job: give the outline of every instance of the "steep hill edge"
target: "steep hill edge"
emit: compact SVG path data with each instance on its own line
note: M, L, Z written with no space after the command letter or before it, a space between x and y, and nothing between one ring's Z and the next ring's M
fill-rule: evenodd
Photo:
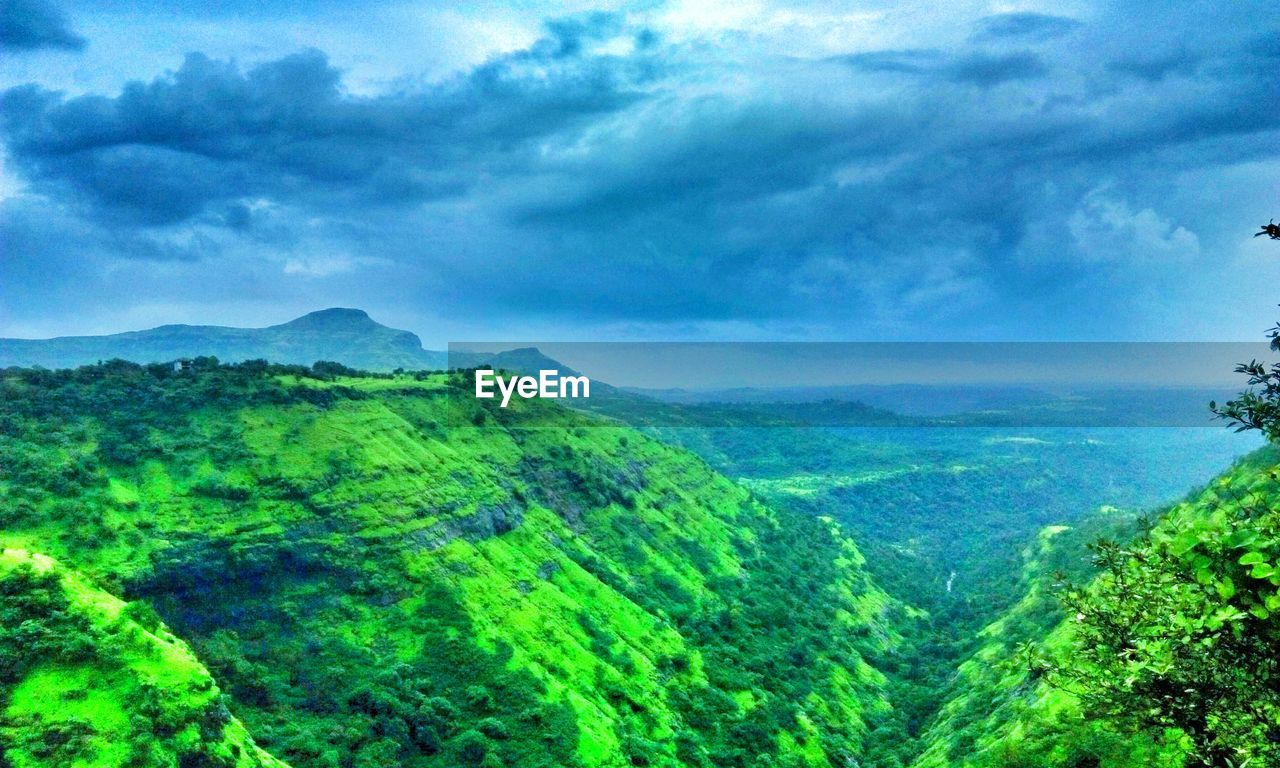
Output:
M58 765L67 768L202 766L206 768L289 768L255 745L240 721L230 715L223 694L188 647L169 632L145 605L123 603L47 557L23 550L5 549L0 552L0 612L4 619L0 630L0 761L15 768Z

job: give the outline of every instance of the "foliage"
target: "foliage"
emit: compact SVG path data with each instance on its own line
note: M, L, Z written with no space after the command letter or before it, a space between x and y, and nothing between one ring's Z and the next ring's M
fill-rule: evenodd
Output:
M8 548L0 557L0 754L14 768L41 766L159 768L198 766L209 768L284 768L280 763L254 745L238 721L231 717L215 684L186 648L161 625L142 626L133 619L134 611L44 557Z
M1247 497L1201 509L1193 516L1180 509L1130 546L1104 541L1095 546L1102 573L1089 587L1070 590L1064 600L1074 616L1075 652L1068 663L1054 668L1056 680L1080 698L1088 711L1132 729L1159 732L1176 728L1192 742L1192 758L1206 766L1273 764L1280 756L1280 657L1276 654L1280 633L1280 573L1275 564L1280 536L1280 515L1273 511L1276 487L1249 488ZM1235 491L1228 485L1218 490L1219 496Z
M466 381L462 374L362 375L332 366L222 365L204 358L185 370L114 362L69 372L10 370L0 375L0 502L3 544L46 550L135 602L128 615L139 627L168 625L187 639L227 691L228 707L269 751L296 766L709 766L842 765L863 752L873 726L884 744L902 740L880 676L865 658L887 654L897 637L884 623L886 597L870 584L853 544L823 519L769 509L695 458L632 432L532 402L455 414Z
M1063 617L1062 609L1045 583L1055 569L1085 580L1093 574L1085 544L1102 532L1126 528L1132 516L1114 509L1147 507L1182 494L1198 478L1207 478L1253 442L1215 429L983 428L792 429L741 428L654 430L661 438L691 447L718 469L740 479L772 506L810 516L829 516L840 522L858 543L873 581L900 604L890 621L905 637L889 654L871 656L871 663L887 677L896 716L908 735L895 754L906 761L936 740L962 746L964 736L992 725L976 715L1004 693L990 689L1006 682L999 671L965 661L979 656L1011 658L1021 642L1042 640ZM1070 531L1053 528L1052 547L1035 537L1042 528L1070 524ZM946 713L938 713L952 699L959 705ZM974 720L960 725L962 711Z
M1161 745L1079 717L1080 702L1014 663L1020 642L1045 638L1055 653L1070 647L1046 574L1057 569L1088 580L1082 541L1102 530L1125 537L1126 515L1082 516L1103 501L1146 504L1186 485L1191 471L1237 449L1151 430L1140 437L1038 430L1035 438L998 431L723 429L657 430L742 479L749 491L718 474L703 460L638 433L534 401L499 410L466 397L466 372L366 375L332 364L302 367L199 359L186 370L115 362L69 371L8 370L0 378L0 545L44 551L130 602L112 610L139 633L181 634L227 693L197 700L142 677L111 694L160 729L146 760L176 756L162 736L252 732L260 745L297 768L480 766L811 766L1180 766L1180 740ZM111 669L110 638L53 603L42 610L66 664ZM98 742L94 720L68 715L31 732L67 751ZM75 681L62 667L38 671L12 640L0 653L14 680ZM1076 525L1035 539L1034 528L1065 520ZM178 667L209 675L191 656Z
M1271 442L1280 442L1280 363L1268 364L1255 360L1237 365L1236 372L1247 376L1247 389L1236 398L1225 403L1220 407L1215 403L1209 404L1214 413L1236 425L1238 431L1258 430ZM1280 352L1280 323L1267 331L1271 349Z

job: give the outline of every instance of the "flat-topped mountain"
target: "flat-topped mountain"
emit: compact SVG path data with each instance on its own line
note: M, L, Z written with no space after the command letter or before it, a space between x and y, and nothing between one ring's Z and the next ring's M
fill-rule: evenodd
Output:
M259 358L281 363L309 365L319 360L335 361L354 368L377 371L405 369L434 369L444 367L444 353L424 350L418 336L409 331L393 329L376 322L362 309L333 308L313 312L283 324L260 328L244 328L196 325L165 325L153 329L100 336L72 336L40 340L0 339L0 366L41 366L49 368L69 368L117 358L141 363L162 362L191 357L212 356L229 363Z

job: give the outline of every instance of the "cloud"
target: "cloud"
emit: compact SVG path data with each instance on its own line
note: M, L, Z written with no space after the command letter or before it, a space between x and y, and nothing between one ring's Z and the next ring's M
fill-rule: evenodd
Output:
M1002 54L973 53L955 61L946 71L949 77L958 82L968 83L983 87L989 87L1011 81L1034 79L1045 75L1049 69L1040 57L1030 52L1023 51L1014 53Z
M1108 69L1112 72L1130 75L1151 82L1159 82L1172 75L1192 75L1204 58L1198 53L1180 48L1171 51L1153 52L1144 52L1124 56L1108 64Z
M1201 244L1196 234L1160 215L1150 207L1136 212L1125 200L1112 198L1106 189L1098 189L1088 194L1068 221L1069 230L1081 254L1090 261L1107 262L1123 261L1147 270L1155 263L1170 260L1186 261L1201 256Z
M244 296L262 304L368 306L398 317L418 316L426 337L437 322L514 329L559 328L571 336L619 326L695 334L701 329L795 329L847 338L1016 334L1124 335L1162 304L1128 302L1135 285L1192 285L1192 263L1231 245L1225 234L1243 202L1204 206L1205 190L1229 189L1231 168L1268 158L1280 131L1277 47L1243 21L1221 20L1211 34L1169 33L1152 42L1105 13L1083 25L1008 14L976 23L961 15L928 21L960 35L925 34L890 13L838 28L876 27L866 37L847 40L805 20L803 7L761 8L760 16L786 15L785 33L742 26L706 32L665 28L643 13L585 14L551 20L534 42L433 81L405 75L353 89L349 72L316 49L242 63L193 53L178 68L106 92L69 96L34 83L3 92L0 113L7 172L18 176L23 192L0 205L15 221L6 249L7 284L22 287L40 279L40 263L60 265L37 291L46 303L61 289L86 307L121 301L123 279L169 306L225 305ZM1169 6L1155 20L1195 31L1212 27L1196 11ZM1044 44L1053 28L1071 33L1073 46Z
M1021 41L1043 41L1063 36L1072 32L1083 26L1080 21L1067 17L1032 12L1013 12L987 16L977 21L973 38L977 40L994 41L1014 39Z
M340 74L320 51L305 51L243 71L236 65L192 53L178 70L147 83L132 82L117 97L85 96L70 99L31 85L0 94L0 116L13 165L43 191L77 200L103 217L160 225L223 214L243 223L239 200L262 197L323 208L393 204L461 194L477 182L582 121L621 109L642 97L643 62L612 66L607 61L578 55L593 27L560 28L532 49L492 60L462 76L433 86L370 97L353 96L343 91Z
M87 41L72 31L64 15L52 4L43 0L0 0L0 50L27 51L42 49L55 49L78 51L86 47Z
M938 70L944 58L942 52L935 49L904 49L900 50L882 50L856 53L839 58L859 71L873 73L892 73L921 74Z
M859 71L876 74L900 74L973 85L986 88L1012 81L1036 79L1047 74L1049 68L1039 56L1029 51L995 53L979 50L956 54L933 49L903 49L862 52L836 58Z

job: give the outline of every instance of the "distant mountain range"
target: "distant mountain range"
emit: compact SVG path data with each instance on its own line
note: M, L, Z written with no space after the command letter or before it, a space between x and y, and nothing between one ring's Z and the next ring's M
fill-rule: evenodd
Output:
M310 365L320 360L333 361L355 368L373 371L390 371L396 369L439 369L447 366L447 354L424 349L418 336L409 331L393 329L376 322L362 309L334 308L313 312L283 324L261 328L240 328L219 326L165 325L153 329L100 336L72 336L41 340L0 339L0 367L19 366L25 367L68 368L116 358L141 363L165 362L199 356L213 356L226 363L262 358L277 363Z
M581 375L531 346L492 353L424 349L419 337L410 331L391 328L374 321L363 309L331 308L316 311L282 324L261 328L169 324L146 330L96 336L71 336L37 340L0 338L0 367L73 368L118 358L142 364L211 356L229 364L262 358L273 363L311 365L318 361L331 361L364 371L431 370L485 366L536 375L540 369L555 369L563 375Z
M590 399L565 404L637 426L1101 426L1191 426L1212 424L1207 402L1228 398L1234 390L1193 387L1099 387L1057 392L1019 385L852 385L829 387L750 388L697 391L617 388L593 379ZM493 353L424 349L417 334L381 325L360 309L332 308L313 312L283 324L262 328L174 325L112 335L63 337L43 340L0 339L0 366L68 368L114 359L150 364L208 355L229 363L262 358L277 363L308 365L328 360L361 370L377 372L487 367L533 375L547 368L568 376L581 374L530 346Z

